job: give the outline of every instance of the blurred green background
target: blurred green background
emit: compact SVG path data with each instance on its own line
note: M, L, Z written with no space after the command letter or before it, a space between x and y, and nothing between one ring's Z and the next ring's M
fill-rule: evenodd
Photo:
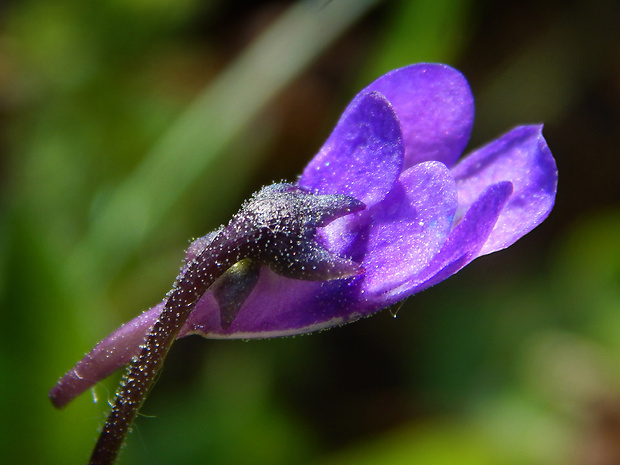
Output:
M417 464L620 464L620 120L620 11L616 0L494 2L481 0L334 0L330 2L187 0L2 0L0 14L0 458L6 464L85 464L119 379L115 375L59 412L50 405L46 391L89 349L113 329L159 301L172 284L189 238L200 236L226 221L248 194L273 180L294 180L328 135L343 108L359 89L388 70L418 61L443 61L464 71L476 96L477 114L470 150L518 124L545 122L545 135L559 165L560 183L555 210L544 224L506 251L482 258L446 282L408 300L395 319L386 311L356 324L309 336L267 341L213 341L191 336L177 342L120 458L119 464L310 464L314 465Z

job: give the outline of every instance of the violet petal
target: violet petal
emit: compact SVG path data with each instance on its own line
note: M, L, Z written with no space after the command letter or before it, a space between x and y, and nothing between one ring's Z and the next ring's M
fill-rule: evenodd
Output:
M460 72L446 65L429 63L422 63L408 66L388 72L365 88L360 94L373 91L379 92L387 98L400 120L405 148L404 169L424 161L434 160L441 161L449 167L453 166L464 150L471 134L474 116L474 101L468 82ZM357 97L350 106L356 105Z
M292 335L328 327L345 321L334 305L332 284L336 282L336 287L345 286L352 280L342 280L326 282L306 281L286 278L276 274L267 267L263 265L258 283L243 305L228 329L221 328L219 320L219 310L211 292L207 292L199 301L179 334L179 338L189 334L197 334L211 338L259 338Z
M403 173L398 182L388 197L369 212L366 241L357 241L365 244L365 251L352 251L352 256L355 261L359 254L359 260L366 269L366 274L361 284L364 301L385 305L383 300L394 294L394 290L404 283L409 281L427 267L432 258L440 251L450 231L457 204L456 185L448 169L443 163L431 161L416 165Z
M402 144L402 139L399 122L389 103L383 96L376 93L369 93L360 96L341 118L336 127L320 151L306 167L298 182L299 186L320 194L344 194L352 196L369 207L382 200L392 187L402 168L404 150Z
M513 185L514 190L487 241L482 248L478 255L484 255L507 247L541 223L549 214L554 204L557 185L557 167L542 133L542 125L518 127L478 150L470 154L453 168L452 172L456 180L459 194L459 212L465 212L486 187L502 181L510 181Z
M435 256L427 269L395 292L405 296L412 295L436 284L446 279L461 269L479 256L480 251L494 227L501 213L513 191L513 185L509 182L502 182L488 187L471 206L458 225L453 229L439 254Z

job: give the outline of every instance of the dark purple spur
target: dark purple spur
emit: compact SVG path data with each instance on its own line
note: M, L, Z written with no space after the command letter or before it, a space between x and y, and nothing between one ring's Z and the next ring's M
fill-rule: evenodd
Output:
M49 393L57 408L129 362L130 367L90 463L111 463L174 338L195 334L211 338L262 338L301 334L343 324L369 315L398 302L451 276L477 257L506 248L542 222L554 206L557 183L557 167L539 126L520 126L458 161L470 137L474 115L473 98L466 79L457 71L443 64L418 64L391 71L368 86L349 104L329 139L294 184L276 184L262 189L249 200L227 225L191 243L176 284L163 301L109 335L67 373Z

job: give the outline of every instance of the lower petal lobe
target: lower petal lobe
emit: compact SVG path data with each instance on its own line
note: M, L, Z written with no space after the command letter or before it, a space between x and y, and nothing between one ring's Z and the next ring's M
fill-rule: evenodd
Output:
M482 249L494 227L513 190L511 182L502 182L488 187L471 206L459 223L451 232L440 252L432 260L427 268L418 276L400 290L408 295L417 293L440 282L454 274L479 256Z
M431 260L440 250L449 234L457 204L456 186L450 173L444 164L437 162L426 162L417 165L404 172L393 190L387 198L371 210L368 226L365 233L367 237L362 265L366 268L366 274L361 284L364 299L373 305L385 306L392 302L394 295L403 284L414 278L426 268ZM356 252L352 252L352 259L357 260Z

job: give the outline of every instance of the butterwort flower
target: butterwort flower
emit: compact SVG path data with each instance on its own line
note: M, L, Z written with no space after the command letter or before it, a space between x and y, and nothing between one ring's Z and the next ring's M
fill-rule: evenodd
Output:
M186 320L175 330L173 338L196 334L211 338L263 338L307 333L353 321L384 309L451 276L476 258L507 247L541 223L553 208L557 183L557 168L539 126L519 126L459 161L471 133L474 115L473 98L466 79L457 71L443 64L417 64L389 72L361 91L347 107L330 137L294 184L277 184L263 189L247 202L231 223L191 243L176 285L162 302L125 325L101 342L61 380L49 395L56 406L62 406L84 390L131 361L135 364L146 338L168 308L187 306ZM213 262L223 270L211 281ZM188 292L179 291L185 281Z

